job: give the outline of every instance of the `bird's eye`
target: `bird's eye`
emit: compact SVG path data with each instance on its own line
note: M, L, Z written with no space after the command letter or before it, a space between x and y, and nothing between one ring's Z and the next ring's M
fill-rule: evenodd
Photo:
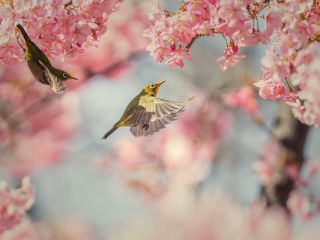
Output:
M150 84L150 89L154 89L155 88L155 84Z
M63 74L63 78L66 79L68 78L68 75L65 71Z

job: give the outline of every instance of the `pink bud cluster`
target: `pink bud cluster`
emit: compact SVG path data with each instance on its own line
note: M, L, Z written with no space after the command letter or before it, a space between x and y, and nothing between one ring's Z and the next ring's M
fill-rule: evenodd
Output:
M23 59L23 55L22 50L16 42L17 33L15 27L18 23L22 24L30 36L39 46L43 50L49 55L60 56L72 55L83 50L83 48L94 43L95 40L106 31L106 23L110 14L118 9L118 4L123 0L91 0L87 1L77 0L78 1L55 0L48 2L28 1L17 0L13 1L5 1L0 4L0 63L7 64L15 64L19 62Z
M0 236L5 231L11 228L20 223L29 208L33 205L34 201L34 192L30 183L29 177L25 177L22 181L22 185L19 189L9 190L5 181L0 181Z

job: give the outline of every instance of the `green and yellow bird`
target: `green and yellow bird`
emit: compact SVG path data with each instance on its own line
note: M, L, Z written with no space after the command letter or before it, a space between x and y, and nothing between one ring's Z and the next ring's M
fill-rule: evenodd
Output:
M63 81L73 79L78 80L72 76L68 73L62 70L53 67L48 58L44 53L30 38L22 26L18 23L17 27L20 31L25 41L26 48L23 47L19 42L17 37L18 44L22 47L25 54L25 58L30 69L36 80L43 84L50 85L54 92L61 93L65 88Z
M160 85L166 81L158 82L147 84L139 94L134 98L133 98L124 111L121 117L114 125L101 139L106 139L110 135L118 128L128 126L131 132L135 137L142 136L147 136L159 131L161 129L165 127L165 125L172 121L176 120L178 114L184 111L184 109L186 102L181 102L173 101L157 98L156 96L158 92Z

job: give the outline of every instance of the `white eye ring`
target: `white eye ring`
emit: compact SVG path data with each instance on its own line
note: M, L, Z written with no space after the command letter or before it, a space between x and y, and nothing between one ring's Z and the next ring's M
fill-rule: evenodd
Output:
M63 75L64 78L67 78L68 76L66 72L64 72Z
M155 88L155 84L150 84L150 89L154 89Z

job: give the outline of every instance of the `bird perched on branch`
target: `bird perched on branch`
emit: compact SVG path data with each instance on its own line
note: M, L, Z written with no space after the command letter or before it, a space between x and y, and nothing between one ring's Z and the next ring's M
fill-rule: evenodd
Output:
M36 80L43 84L50 85L54 92L58 93L62 92L65 88L63 81L73 79L78 80L72 76L68 73L62 70L53 67L48 58L44 53L30 38L22 26L18 23L17 27L20 31L25 41L26 48L24 48L17 39L18 44L21 46L25 54L25 58L30 69Z
M166 81L158 82L147 84L137 96L133 98L124 111L122 116L106 134L101 139L106 139L110 135L118 128L128 126L131 132L135 137L142 136L147 136L159 131L160 129L165 128L165 125L172 121L176 120L178 114L184 111L185 102L172 101L158 98L156 96L158 92L160 85ZM188 101L192 99L188 99Z

